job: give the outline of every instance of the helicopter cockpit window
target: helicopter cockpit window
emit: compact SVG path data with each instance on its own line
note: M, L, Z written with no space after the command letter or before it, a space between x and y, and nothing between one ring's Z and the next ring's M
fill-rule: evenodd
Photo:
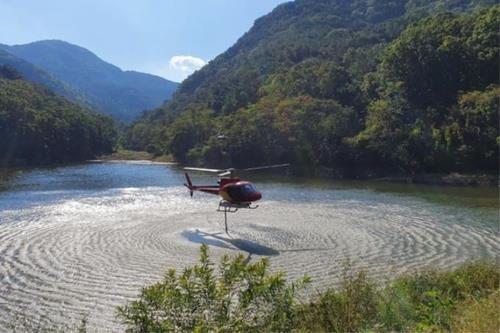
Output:
M248 199L248 194L252 193L256 191L254 186L250 184L244 184L246 185L236 186L231 186L227 188L227 191L229 195L233 200L238 201L243 201Z
M226 189L226 190L229 195L232 199L236 201L240 201L244 200L244 195L240 186L231 186Z
M247 185L243 185L241 189L244 194L252 193L256 191L255 187L254 186L250 184L245 184Z

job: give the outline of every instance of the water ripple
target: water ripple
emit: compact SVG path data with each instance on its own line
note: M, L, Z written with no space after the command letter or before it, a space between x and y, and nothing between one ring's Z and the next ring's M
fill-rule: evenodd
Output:
M273 269L283 269L293 279L308 273L314 281L311 290L320 290L338 281L340 268L344 260L350 259L356 268L368 270L373 277L384 279L399 273L429 265L454 266L470 258L495 257L499 250L499 235L487 225L494 225L495 213L489 210L442 206L415 198L356 190L324 190L328 199L319 201L279 199L276 194L256 211L242 211L229 216L230 236L223 233L223 216L215 211L216 199L208 196L199 196L192 201L181 186L147 186L127 187L68 193L57 196L52 191L50 200L41 200L40 192L16 192L0 199L0 331L4 331L14 316L28 314L30 320L46 317L60 323L76 321L86 314L91 329L114 331L120 326L114 318L116 306L136 297L141 287L158 280L169 267L184 267L196 261L200 242L210 243L214 261L224 254L244 252L253 259L263 255L270 256ZM307 190L319 197L318 189L300 188L300 196L308 197ZM8 204L21 196L29 203Z

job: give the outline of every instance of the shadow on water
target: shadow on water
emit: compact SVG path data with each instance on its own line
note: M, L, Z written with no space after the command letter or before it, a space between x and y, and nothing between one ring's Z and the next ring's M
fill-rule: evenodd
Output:
M230 235L221 233L207 233L198 229L194 230L186 230L181 233L182 236L191 242L233 250L237 249L246 252L250 255L274 256L278 255L282 252L296 252L319 251L331 251L336 249L334 248L317 247L294 249L283 249L278 250L250 241L231 237Z
M224 235L221 233L216 233L210 234L197 229L195 230L184 230L181 235L192 242L228 249L237 249L248 253L251 255L274 256L279 255L280 252L272 248L247 240L233 238L229 235Z

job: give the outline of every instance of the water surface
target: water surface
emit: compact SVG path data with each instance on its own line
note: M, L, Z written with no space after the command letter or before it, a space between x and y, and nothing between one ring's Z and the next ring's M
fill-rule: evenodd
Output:
M184 180L182 171L167 165L144 163L97 163L57 168L17 171L2 178L0 188L0 331L4 331L14 316L25 316L34 321L44 317L62 323L88 316L90 329L115 330L120 326L114 319L115 307L137 296L141 287L160 279L168 267L182 268L196 261L200 243L208 243L215 262L224 254L244 253L252 260L268 255L271 259L272 268L284 270L291 279L307 274L313 278L311 292L333 285L338 281L340 268L346 259L351 259L356 269L365 269L375 278L383 279L425 266L451 267L472 258L494 258L498 253L498 193L496 188L461 188L352 181L330 181L284 177L252 177L265 196L257 210L243 210L229 216L230 235L223 233L223 214L215 212L218 201L217 197L198 193L191 199L182 184ZM215 179L203 174L192 174L194 183L210 183Z

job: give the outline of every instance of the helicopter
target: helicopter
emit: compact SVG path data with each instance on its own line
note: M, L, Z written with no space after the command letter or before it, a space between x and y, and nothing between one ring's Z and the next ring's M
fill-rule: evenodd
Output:
M221 198L217 211L224 212L225 231L228 233L227 220L227 213L234 213L241 209L255 209L260 207L254 203L261 199L262 195L251 182L233 176L236 171L257 171L267 169L287 167L291 165L289 163L240 169L231 168L227 169L214 169L190 167L185 167L184 171L199 171L213 173L217 174L220 178L217 185L193 185L189 174L185 172L185 175L187 183L183 184L188 188L191 198L193 195L194 191L202 192L220 196Z

